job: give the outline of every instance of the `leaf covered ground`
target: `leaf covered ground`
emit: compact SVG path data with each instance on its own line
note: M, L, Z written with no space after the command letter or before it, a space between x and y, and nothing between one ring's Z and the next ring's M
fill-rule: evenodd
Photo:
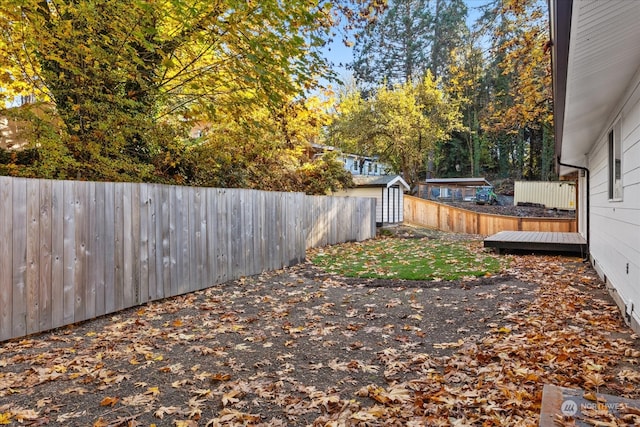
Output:
M497 274L447 281L347 278L326 272L310 263L214 286L207 290L154 303L63 329L0 344L0 425L129 426L201 426L234 425L315 426L438 425L537 426L544 383L574 387L631 398L640 398L640 339L627 328L594 271L579 258L544 255L517 255ZM443 234L432 236L410 234L405 237L439 241L444 245L460 240L460 236ZM640 420L631 410L625 419L601 425L632 425ZM488 256L478 240L465 243L483 257ZM608 414L597 414L605 423Z

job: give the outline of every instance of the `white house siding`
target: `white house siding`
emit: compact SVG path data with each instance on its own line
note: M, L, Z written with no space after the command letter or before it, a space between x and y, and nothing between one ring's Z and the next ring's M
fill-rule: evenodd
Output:
M629 314L633 304L633 313L627 317L636 330L640 330L640 93L637 77L633 85L612 115L607 128L602 130L598 143L594 146L588 156L588 163L591 176L590 185L590 253L594 267L612 290L612 294L623 311ZM619 121L622 146L622 174L623 196L621 201L610 201L608 191L608 131ZM581 202L586 203L582 194Z
M397 186L389 188L381 187L367 187L353 188L338 192L334 195L339 196L366 197L371 197L376 199L376 223L384 223L391 224L403 222L404 192Z

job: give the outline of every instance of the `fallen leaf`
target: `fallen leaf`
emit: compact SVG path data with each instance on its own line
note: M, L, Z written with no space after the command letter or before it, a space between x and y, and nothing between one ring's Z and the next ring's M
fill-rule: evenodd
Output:
M117 397L106 397L102 399L100 403L101 406L109 406L113 407L119 400L119 398Z

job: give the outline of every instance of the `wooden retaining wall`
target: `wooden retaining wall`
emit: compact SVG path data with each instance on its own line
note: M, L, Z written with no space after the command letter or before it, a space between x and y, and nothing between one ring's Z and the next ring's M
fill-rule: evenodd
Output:
M492 235L501 231L532 231L555 232L577 232L577 222L575 218L543 218L519 217L485 214L450 206L432 201L410 196L405 196L404 203L404 216L405 222L422 226L453 232L484 235Z
M148 302L197 290L240 277L295 264L303 260L307 248L375 237L375 203L374 199L309 196L299 193L266 192L253 190L186 187L149 184L60 181L0 177L0 341L86 320Z

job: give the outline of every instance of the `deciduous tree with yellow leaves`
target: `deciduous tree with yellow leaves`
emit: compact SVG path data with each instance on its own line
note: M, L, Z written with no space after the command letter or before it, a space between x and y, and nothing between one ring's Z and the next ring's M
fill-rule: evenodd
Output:
M331 72L320 52L339 12L354 22L372 18L381 5L374 1L321 2L262 0L167 1L135 0L124 2L117 0L6 0L0 6L0 47L4 54L0 58L2 97L5 101L18 94L35 94L38 100L50 103L58 121L54 126L64 149L58 151L65 160L52 158L53 165L37 165L32 174L51 169L50 176L84 179L135 180L172 180L163 174L166 164L180 163L180 159L166 159L187 149L184 136L193 123L209 122L223 133L229 131L223 120L232 117L255 129L261 127L264 121L255 117L255 111L263 111L275 127L280 113L306 91L316 86L320 77L331 77Z

